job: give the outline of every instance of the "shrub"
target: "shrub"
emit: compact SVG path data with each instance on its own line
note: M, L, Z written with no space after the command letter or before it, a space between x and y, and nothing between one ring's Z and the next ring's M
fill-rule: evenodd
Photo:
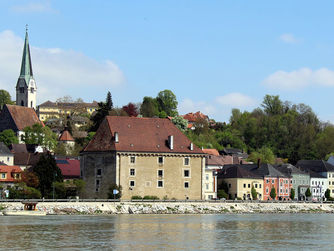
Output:
M146 195L142 198L145 200L159 200L159 197L156 196Z
M218 190L217 196L219 199L223 198L228 199L228 194L224 191L226 190Z
M143 198L141 196L135 195L131 197L131 200L140 200Z

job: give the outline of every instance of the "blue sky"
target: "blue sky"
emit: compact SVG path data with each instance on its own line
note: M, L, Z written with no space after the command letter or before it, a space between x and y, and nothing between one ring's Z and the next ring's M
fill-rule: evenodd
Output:
M218 121L228 121L232 107L250 111L260 105L265 94L280 95L281 99L310 105L323 121L334 121L333 101L334 85L334 38L332 30L334 1L156 1L27 1L0 1L0 89L6 89L14 96L14 89L19 72L25 28L25 24L29 24L29 37L32 50L33 69L38 89L38 103L68 95L74 98L82 97L85 101L104 100L107 90L111 91L115 105L122 106L130 102L140 102L144 96L156 96L159 91L170 88L176 95L179 103L179 113L202 111Z

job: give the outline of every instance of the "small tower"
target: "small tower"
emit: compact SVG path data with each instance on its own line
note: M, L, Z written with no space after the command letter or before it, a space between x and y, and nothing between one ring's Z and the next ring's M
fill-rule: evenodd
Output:
M16 105L28 107L33 108L36 110L36 93L37 89L35 81L33 75L31 59L30 52L28 37L28 27L26 26L25 42L24 44L22 60L21 67L20 75L17 82L16 89Z

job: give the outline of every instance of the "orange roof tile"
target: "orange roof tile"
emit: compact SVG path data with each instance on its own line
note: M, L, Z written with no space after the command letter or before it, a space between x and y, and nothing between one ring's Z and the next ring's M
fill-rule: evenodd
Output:
M65 130L64 130L59 138L59 141L74 141L74 139L71 135L69 131Z
M18 180L13 178L15 177L12 176L13 173L22 173L22 169L18 166L12 166L0 165L0 173L6 173L6 179L0 179L0 182L14 182Z
M219 156L219 154L218 150L214 149L202 149L203 152L211 155Z

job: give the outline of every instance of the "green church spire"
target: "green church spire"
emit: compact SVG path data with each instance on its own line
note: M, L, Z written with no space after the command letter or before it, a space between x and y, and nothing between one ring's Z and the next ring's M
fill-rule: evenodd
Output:
M33 77L33 74L31 60L29 43L28 38L28 25L26 25L26 30L24 47L23 52L22 61L21 65L20 78L25 78L27 84L28 84L31 77Z

